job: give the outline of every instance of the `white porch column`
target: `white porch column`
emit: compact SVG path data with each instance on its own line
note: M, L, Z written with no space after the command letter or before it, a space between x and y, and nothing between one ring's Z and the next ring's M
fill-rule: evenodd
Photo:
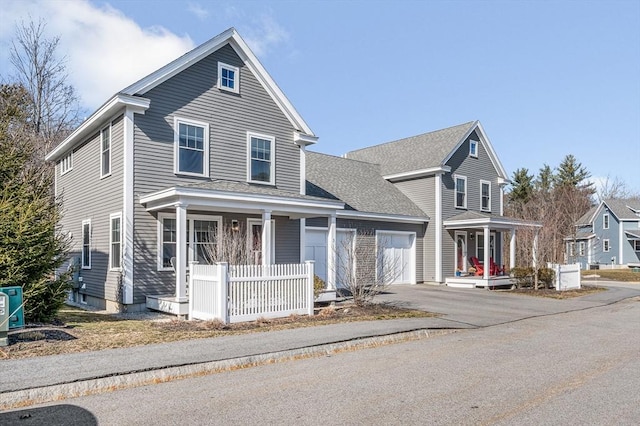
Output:
M188 253L187 246L187 206L179 202L176 206L176 260L175 265L176 287L176 297L179 302L183 302L188 300L186 294L186 269Z
M488 226L483 226L484 242L483 240L484 248L483 262L484 270L483 279L488 280L490 276L490 230Z
M509 267L511 271L516 265L515 261L516 253L516 229L512 227L511 231L510 242L510 254L509 259L510 257Z
M262 216L262 248L262 265L269 265L274 263L274 255L272 252L272 237L272 225L271 210L264 210Z
M337 252L336 241L337 241L336 234L336 215L332 214L329 218L328 222L327 245L327 289L334 290L336 289L336 256Z
M443 273L442 269L443 251L442 237L443 233L442 214L442 174L436 172L434 182L435 180L435 216L433 225L435 234L435 281L439 283L443 283Z
M307 260L306 257L306 220L305 218L301 218L300 220L299 218L300 228L300 263L301 263Z

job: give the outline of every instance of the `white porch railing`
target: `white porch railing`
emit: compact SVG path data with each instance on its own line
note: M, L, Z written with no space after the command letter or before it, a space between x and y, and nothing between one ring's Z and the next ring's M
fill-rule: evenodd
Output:
M313 289L314 265L311 260L302 264L264 265L230 265L223 263L212 265L200 265L193 262L190 266L189 289L189 318L207 320L217 319L225 323L230 323L255 320L261 318L273 318L284 317L294 314L313 315L314 294Z

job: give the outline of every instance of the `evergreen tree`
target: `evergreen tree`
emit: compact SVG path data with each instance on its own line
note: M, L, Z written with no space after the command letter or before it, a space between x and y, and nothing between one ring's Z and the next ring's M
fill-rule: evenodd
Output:
M531 199L534 190L533 181L533 176L529 174L528 169L524 168L519 168L514 172L511 186L512 188L509 194L509 203L525 203Z
M24 103L24 87L4 85L0 89L0 264L0 286L23 286L25 318L29 321L46 321L52 318L64 302L68 285L66 276L56 278L53 274L55 269L61 266L67 253L68 240L56 232L62 206L51 197L52 175L47 172L47 165L37 157L40 150L38 138L34 135L27 120L29 105Z
M560 186L569 185L574 187L591 188L593 184L585 181L592 176L583 165L572 155L568 153L558 167L558 170L555 176L555 185Z
M552 190L554 179L553 171L549 165L545 164L539 171L538 177L536 178L535 185L535 189L536 191L548 194Z

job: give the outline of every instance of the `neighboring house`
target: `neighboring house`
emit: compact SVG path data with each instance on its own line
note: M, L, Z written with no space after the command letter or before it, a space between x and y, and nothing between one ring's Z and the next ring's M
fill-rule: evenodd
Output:
M603 201L583 215L576 224L576 234L566 238L566 255L569 263L579 263L583 269L587 269L592 265L607 265L640 266L640 199L611 199Z
M56 164L56 194L63 198L64 212L60 227L72 237L71 263L79 265L79 283L72 296L76 301L111 310L138 310L147 306L181 314L187 313L187 278L189 261L207 261L207 252L222 243L214 237L226 229L244 229L252 260L264 264L316 261L316 274L326 281L329 294L342 284L336 273L340 241L351 235L385 247L385 254L403 267L395 283L446 282L458 271L467 271L469 256L502 263L502 232L511 231L511 264L515 253L515 228L528 224L502 216L502 190L508 178L480 124L475 122L353 152L344 159L306 151L318 139L234 29L228 30L114 95L45 157ZM488 286L489 272L479 279Z

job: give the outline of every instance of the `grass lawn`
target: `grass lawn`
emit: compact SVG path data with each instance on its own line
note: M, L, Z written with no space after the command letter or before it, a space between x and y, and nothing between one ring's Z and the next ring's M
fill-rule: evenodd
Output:
M416 317L428 317L436 315L426 312L402 309L382 304L363 307L349 306L329 307L318 310L315 316L291 316L286 318L225 325L217 321L183 321L171 316L164 316L160 319L135 319L135 315L129 318L118 315L87 311L77 308L66 306L60 311L57 319L51 324L34 325L21 330L12 331L9 336L9 346L0 347L0 359L11 359L127 347L199 338L209 338L237 334L271 331L344 322L381 320Z
M635 282L640 283L640 272L634 272L630 267L625 269L601 270L585 270L581 271L581 275L583 279L590 279L590 277L625 282Z

